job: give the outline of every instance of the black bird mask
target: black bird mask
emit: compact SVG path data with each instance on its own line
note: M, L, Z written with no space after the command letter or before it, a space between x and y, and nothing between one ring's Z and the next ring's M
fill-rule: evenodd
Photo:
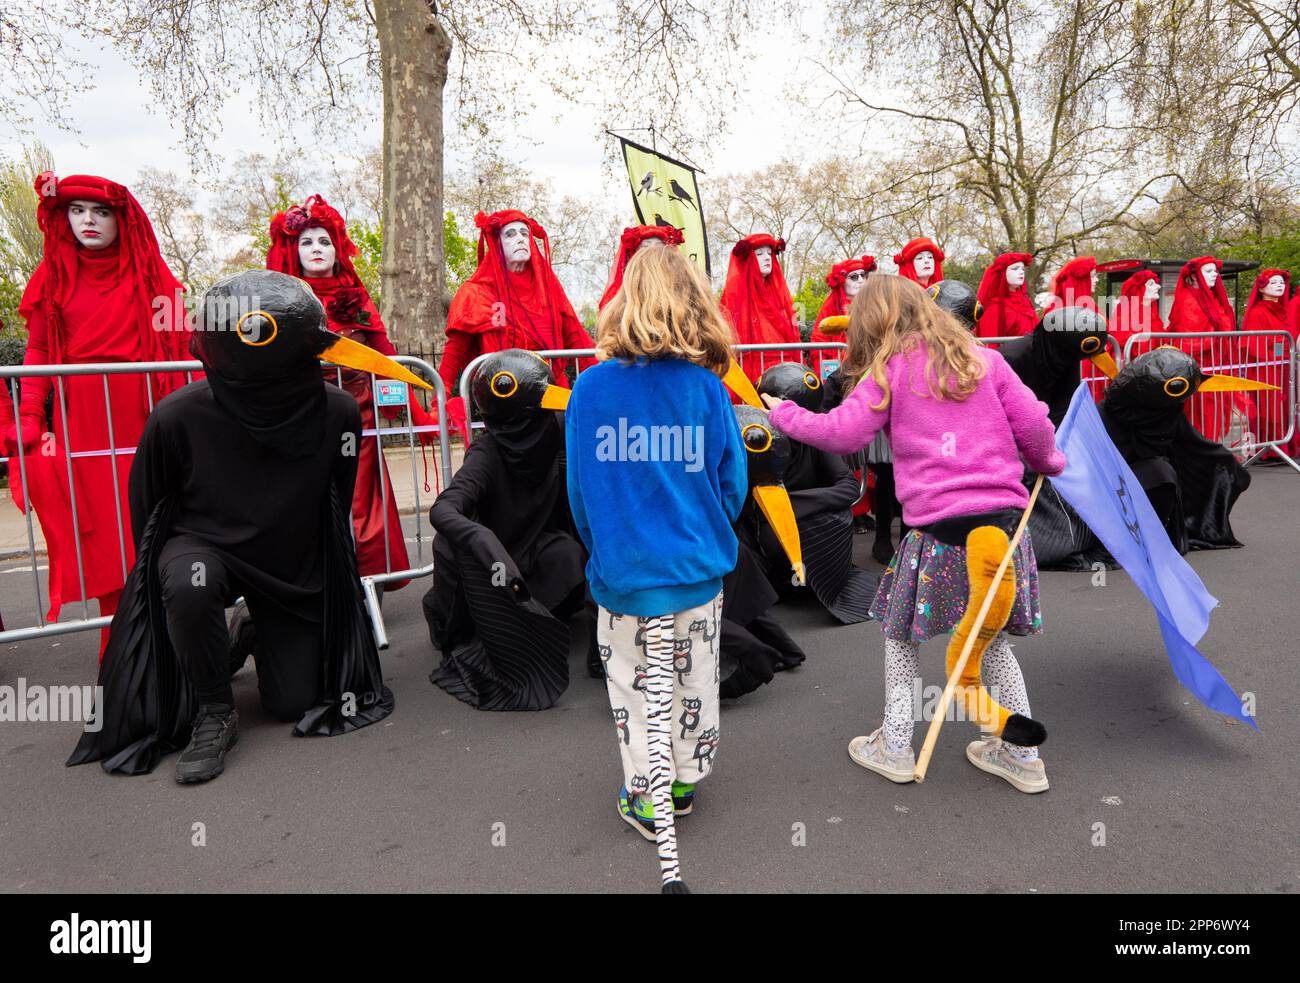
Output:
M1108 400L1113 394L1130 404L1153 410L1180 408L1194 393L1266 390L1278 387L1248 379L1223 375L1205 375L1194 358L1179 349L1163 346L1145 353L1127 364L1115 377L1107 393Z
M942 280L927 288L927 292L939 307L954 315L964 326L973 331L982 311L975 292L970 286L959 280Z
M1061 307L1045 314L1033 333L1034 344L1045 346L1060 362L1074 362L1086 358L1113 380L1120 370L1107 350L1108 328L1105 318L1095 310L1078 307Z
M337 335L328 330L324 308L304 281L275 271L255 270L222 278L204 296L190 344L191 351L209 370L229 380L245 383L273 383L322 361L406 382L426 390L432 387L399 364L371 348Z
M480 363L471 385L472 395L477 413L490 426L533 414L538 410L564 410L571 392L554 384L550 368L546 361L534 352L515 348L495 353Z
M770 395L776 398L791 400L805 409L815 412L819 411L823 400L823 389L821 379L800 363L783 362L769 367L762 375L757 386L757 392L761 395Z

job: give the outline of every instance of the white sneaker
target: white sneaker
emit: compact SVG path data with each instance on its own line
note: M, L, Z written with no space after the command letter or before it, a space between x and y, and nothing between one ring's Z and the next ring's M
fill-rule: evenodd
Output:
M1001 777L1018 790L1030 794L1040 793L1050 789L1045 773L1045 768L1041 759L1021 760L1013 756L1000 738L989 736L969 743L966 750L966 757L973 765L981 770Z
M848 751L851 758L859 766L875 772L893 782L906 783L915 781L915 760L913 750L909 747L905 752L896 754L888 751L883 734L883 728L879 728L870 735L856 737L849 742Z

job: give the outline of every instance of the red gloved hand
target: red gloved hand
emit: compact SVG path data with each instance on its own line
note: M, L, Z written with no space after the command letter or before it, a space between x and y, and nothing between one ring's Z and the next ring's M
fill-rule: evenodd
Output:
M438 422L436 406L432 412L425 411L423 407L412 393L409 398L409 408L412 425L418 427L436 426ZM426 447L431 446L437 438L437 434L431 431L417 433L416 437Z
M460 434L461 438L468 443L468 424L464 402L462 398L458 396L446 401L445 405L448 416L447 423L453 432Z
M27 414L22 414L20 418L21 426L21 437L19 427L11 423L0 432L3 438L5 452L7 456L16 456L18 452L18 446L20 438L24 453L32 453L40 442L46 430L44 417Z

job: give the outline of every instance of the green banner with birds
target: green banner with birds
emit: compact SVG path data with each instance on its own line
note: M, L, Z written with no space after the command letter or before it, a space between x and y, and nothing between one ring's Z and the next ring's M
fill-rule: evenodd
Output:
M653 150L619 137L639 225L675 226L684 236L683 252L705 272L706 276L711 274L706 230L695 169Z

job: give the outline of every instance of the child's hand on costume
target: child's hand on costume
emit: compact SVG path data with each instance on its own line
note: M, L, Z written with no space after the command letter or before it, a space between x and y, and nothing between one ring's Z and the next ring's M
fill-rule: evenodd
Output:
M766 393L761 394L761 398L769 411L776 408L786 401Z

